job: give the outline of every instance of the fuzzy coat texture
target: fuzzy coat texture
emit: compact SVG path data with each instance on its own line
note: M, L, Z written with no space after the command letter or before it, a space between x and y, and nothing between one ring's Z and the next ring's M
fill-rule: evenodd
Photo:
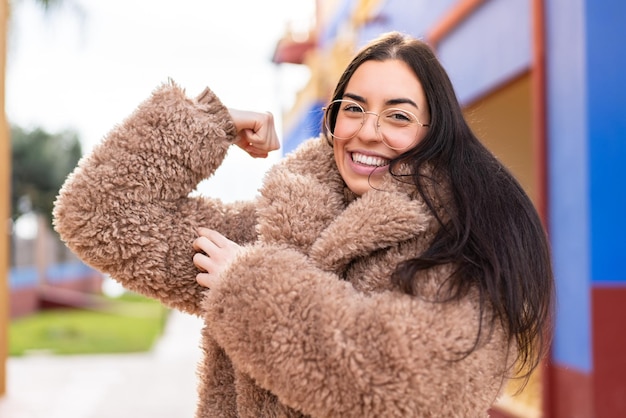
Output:
M422 294L414 298L393 288L389 278L398 263L422 253L434 235L438 224L411 187L387 176L382 186L357 198L347 188L335 165L332 148L323 138L309 140L270 170L255 201L230 203L191 194L200 181L210 176L220 165L237 133L227 110L209 88L193 100L178 86L171 82L160 87L80 162L61 190L55 206L55 227L65 242L83 261L120 281L126 288L159 299L166 305L204 318L197 417L484 417L501 389L510 345L499 327L483 339L479 349L464 357L458 354L473 346L478 328L478 298L473 294L455 303L436 303L429 292L445 277L446 268L425 272L420 275ZM218 288L210 291L196 284L192 244L199 226L213 228L246 248L228 267Z

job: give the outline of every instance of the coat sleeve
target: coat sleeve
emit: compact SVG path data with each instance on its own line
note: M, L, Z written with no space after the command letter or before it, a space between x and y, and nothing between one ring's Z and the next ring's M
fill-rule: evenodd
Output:
M435 417L484 417L501 389L509 344L498 327L481 341L478 349L468 355L464 354L476 341L478 308L472 296L458 302L438 303L392 291L368 295L360 292L333 274L320 270L304 255L291 248L257 244L242 252L224 274L222 283L207 294L205 311L207 327L237 368L252 377L259 385L275 394L283 403L313 417L405 417L410 416Z
M91 154L83 158L60 190L54 209L54 227L70 249L91 266L110 275L129 289L159 299L169 306L196 314L205 289L196 284L192 245L199 225L215 229L239 244L255 240L256 211L252 202L224 204L220 200L189 196L200 181L212 175L224 158L229 146L236 136L235 128L227 110L208 88L195 101L186 97L184 91L171 82L160 87L121 124L113 129Z

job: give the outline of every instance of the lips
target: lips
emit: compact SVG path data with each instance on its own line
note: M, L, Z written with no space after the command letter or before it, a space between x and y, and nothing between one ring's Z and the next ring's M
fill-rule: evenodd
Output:
M352 152L351 157L352 161L359 164L372 167L380 167L385 166L389 164L390 160L379 156L369 155L363 154L356 152Z

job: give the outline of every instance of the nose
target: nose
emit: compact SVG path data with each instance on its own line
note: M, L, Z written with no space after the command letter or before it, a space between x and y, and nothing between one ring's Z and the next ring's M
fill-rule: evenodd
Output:
M367 140L374 141L378 141L382 139L379 132L379 114L369 111L366 112L364 112L364 117L363 124L361 128L360 132L362 139Z

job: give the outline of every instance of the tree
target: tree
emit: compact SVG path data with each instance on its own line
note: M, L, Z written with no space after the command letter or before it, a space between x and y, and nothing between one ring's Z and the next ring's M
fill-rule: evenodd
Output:
M81 146L76 132L69 130L54 134L49 133L39 128L27 131L19 127L11 127L12 164L11 183L11 215L14 220L24 213L31 211L44 215L51 223L53 204L57 194L66 177L76 165L82 154Z

